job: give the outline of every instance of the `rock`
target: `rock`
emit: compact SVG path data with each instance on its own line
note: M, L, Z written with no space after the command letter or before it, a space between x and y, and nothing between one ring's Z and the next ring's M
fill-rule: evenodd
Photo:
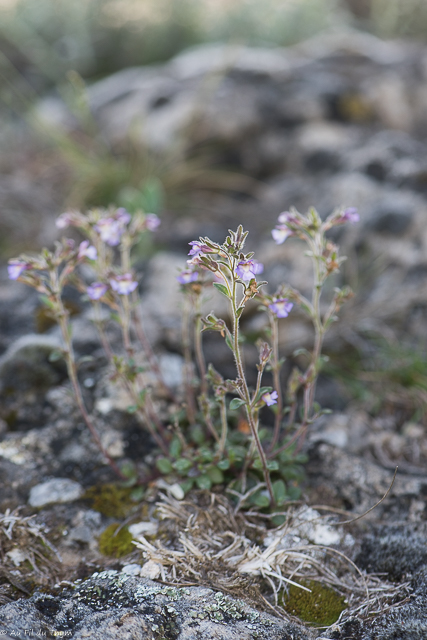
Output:
M372 572L384 573L388 575L390 579L396 580L401 579L406 573L414 573L423 566L427 565L427 550L425 537L414 534L410 535L406 532L390 533L383 535L372 535L368 536L363 539L360 552L356 560L356 562L360 568Z
M65 590L59 596L37 593L27 600L0 606L0 621L7 633L16 638L24 638L30 627L35 634L49 628L77 640L88 637L105 640L117 638L134 637L143 640L151 640L155 637L167 637L179 640L194 640L204 637L214 640L251 640L259 637L265 640L309 640L315 637L313 633L295 624L284 621L265 613L260 613L243 602L207 588L199 587L180 588L171 586L163 586L148 579L133 577L131 570L120 573L113 570L96 573L90 578L76 585L74 590Z
M373 206L370 216L366 223L367 228L377 233L384 233L397 236L404 234L410 227L415 215L415 209L413 200L409 197L395 197L385 199Z
M83 494L83 489L80 484L67 478L54 478L34 486L30 492L29 501L30 506L39 508L52 503L62 503L71 502L80 498Z
M14 342L0 359L0 387L3 391L9 389L20 391L27 389L33 389L48 388L61 382L66 374L64 361L49 362L49 357L54 351L61 348L61 342L54 337L35 334L29 334L20 338Z
M326 443L316 443L309 451L310 460L307 466L307 473L312 480L313 486L317 488L316 478L321 477L324 490L333 495L345 505L347 510L351 509L360 514L374 505L383 497L392 482L394 469L385 469L376 464L365 456L354 456L341 449ZM380 519L382 513L386 513L389 519L393 520L393 514L398 514L397 520L406 519L412 503L417 502L427 489L427 484L423 476L398 473L389 497L371 513L366 516L367 521L372 517Z

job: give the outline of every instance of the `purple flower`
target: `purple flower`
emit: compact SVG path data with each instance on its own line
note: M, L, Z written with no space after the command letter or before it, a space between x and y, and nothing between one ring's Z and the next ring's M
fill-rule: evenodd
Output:
M237 265L236 270L236 275L240 278L245 281L249 281L254 278L259 274L262 273L264 268L262 264L254 260L248 260L244 261L240 261Z
M190 269L186 269L188 270L183 270L177 277L178 282L181 284L186 285L184 284L189 284L198 280L198 275L197 271L194 271Z
M155 231L160 226L161 222L159 218L156 214L151 213L147 213L145 218L145 222L146 228L150 231Z
M104 218L99 220L95 226L95 230L100 234L101 240L110 246L117 246L120 242L121 237L123 234L124 230L122 226L118 221L112 218Z
M347 222L354 223L359 221L360 217L356 208L352 207L345 209L342 215L340 216L339 221L342 222Z
M293 307L293 303L289 302L289 300L285 298L279 298L272 303L267 307L279 318L284 318L288 316Z
M264 401L267 406L271 406L277 403L278 395L279 394L275 391L271 391L273 392L267 392L265 393L261 396L263 401Z
M69 212L65 212L58 217L55 224L58 229L63 229L71 225L72 223L72 216Z
M97 258L97 252L96 248L92 245L90 245L88 240L82 241L79 246L78 259L88 258L88 259L92 260L96 260Z
M120 295L127 295L131 293L135 290L138 285L137 281L133 280L133 277L131 273L127 273L120 276L116 276L110 279L110 284L113 290Z
M272 236L274 240L277 244L281 244L289 237L290 237L296 234L291 230L284 224L280 224L275 227L272 231Z
M192 247L189 252L188 255L196 255L200 253L215 253L215 250L210 248L205 244L199 241L193 241L189 243Z
M93 300L98 300L104 296L107 291L108 287L104 283L98 282L94 282L88 287L87 288L87 293L90 299Z
M287 211L280 213L278 217L278 222L282 224L287 225L291 224L299 226L300 222L297 217L293 214Z
M94 226L95 230L99 233L102 240L104 242L110 246L117 246L120 242L121 237L125 230L126 225L131 221L131 215L123 208L119 208L112 216L105 218L101 218Z
M18 260L11 260L8 265L7 270L8 268L8 277L13 280L17 280L25 270L26 270L30 267L26 262Z
M131 216L130 214L125 208L121 207L116 210L115 214L113 214L113 218L118 221L120 225L125 226L131 221Z

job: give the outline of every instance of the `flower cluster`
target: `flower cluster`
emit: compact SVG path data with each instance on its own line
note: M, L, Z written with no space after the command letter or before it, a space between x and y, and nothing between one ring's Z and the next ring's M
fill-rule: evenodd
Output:
M304 217L295 210L282 212L278 218L278 223L272 231L272 237L277 244L283 244L287 238L294 236L304 239L304 238L321 229L325 231L333 227L347 222L354 223L359 221L359 215L356 208L351 207L344 209L339 209L335 211L322 223L317 213L314 209L310 210L308 217Z

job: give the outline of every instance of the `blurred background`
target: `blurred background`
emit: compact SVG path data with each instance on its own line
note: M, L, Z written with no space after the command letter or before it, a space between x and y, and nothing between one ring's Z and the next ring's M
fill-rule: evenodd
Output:
M233 158L233 152L211 155L198 139L177 165L177 152L163 149L161 158L147 157L144 141L130 133L130 126L119 142L107 140L86 90L94 83L127 68L154 65L156 69L184 50L199 45L218 43L276 50L322 36L327 39L338 33L366 33L381 39L402 39L423 43L427 38L427 3L423 0L217 0L73 0L0 0L0 255L7 259L19 250L52 242L52 216L68 206L84 207L96 205L124 204L131 208L140 205L160 213L162 208L173 211L191 210L191 192L233 191L243 197L254 194L255 180L264 179L262 173ZM59 98L78 120L78 125L63 126L63 114L58 115L58 103L43 101L47 98ZM348 108L361 112L354 119L363 119L367 106L356 101ZM44 118L40 118L39 106L42 101Z
M85 109L86 87L123 69L145 65L160 65L190 47L212 43L268 48L288 47L318 36L357 31L385 39L402 38L423 43L427 38L427 3L423 0L239 0L56 0L0 0L0 175L14 178L0 181L0 206L3 210L1 227L0 254L7 258L29 242L40 244L41 238L35 227L41 211L59 211L65 206L106 205L119 200L118 195L126 185L139 189L146 172L150 174L141 203L158 209L167 204L178 210L188 206L188 198L177 198L177 180L186 192L201 184L230 189L231 176L206 176L194 175L194 167L183 176L160 176L159 172L147 169L147 159L140 147L129 139L118 149L106 148L95 132L96 124L90 123L91 107ZM58 96L70 106L80 121L80 133L49 128L49 117L42 124L34 119L34 108L45 96ZM236 190L247 191L249 186L234 176ZM45 243L51 240L48 230L49 223L40 231ZM235 163L234 169L247 174L247 169ZM228 158L223 168L229 170L230 162ZM205 169L211 161L203 161Z
M72 3L62 0L0 0L0 39L2 83L2 101L14 102L10 84L17 82L22 91L44 92L64 82L68 71L77 71L85 80L93 81L126 67L164 62L191 45L213 42L235 43L266 47L288 46L331 28L352 28L359 29L383 38L427 39L427 3L423 0L265 0L261 2L254 0L76 0Z

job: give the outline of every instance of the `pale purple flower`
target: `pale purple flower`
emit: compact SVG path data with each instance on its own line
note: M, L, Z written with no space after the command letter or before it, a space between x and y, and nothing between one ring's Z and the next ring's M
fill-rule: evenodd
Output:
M88 258L88 259L92 260L96 260L97 258L97 252L96 248L92 245L90 245L88 240L82 241L79 246L78 259Z
M275 391L271 391L273 392L267 392L265 393L261 396L263 401L264 401L267 406L271 406L277 403L278 395L279 394Z
M285 298L279 298L272 303L267 307L279 318L284 318L288 316L293 307L293 303L289 302L289 300Z
M131 221L131 217L130 213L124 208L122 207L117 209L115 213L114 212L113 217L118 223L124 227L125 226Z
M354 223L359 221L360 217L356 208L352 207L345 209L342 215L340 216L339 221L346 222Z
M69 226L72 222L72 216L69 212L65 212L58 217L55 224L58 229L63 229Z
M124 229L122 225L116 220L112 218L103 218L98 221L95 226L95 230L99 233L102 241L111 246L117 246L120 242L121 236L123 235Z
M108 288L106 284L99 282L95 282L88 286L87 289L87 293L90 299L95 301L98 300L104 296L107 291Z
M285 225L292 224L300 226L300 222L297 217L293 214L287 211L280 213L278 217L278 222Z
M254 260L248 260L244 261L240 261L237 265L236 270L236 275L240 278L245 281L249 281L254 278L259 274L262 273L264 268L262 264Z
M26 262L18 260L11 260L9 263L7 268L8 272L8 277L13 280L17 279L21 276L23 272L29 268L29 266Z
M194 271L190 269L186 269L188 270L183 270L177 277L178 282L181 284L186 285L184 284L189 284L198 280L198 275L197 271Z
M135 290L138 285L137 281L133 280L133 277L131 273L127 273L120 276L116 276L110 279L110 284L113 290L120 295L127 295L131 293Z
M287 238L292 236L296 234L286 226L283 224L281 224L276 226L276 228L272 230L272 236L274 240L277 244L282 244Z
M193 241L189 243L192 247L189 252L188 255L192 255L194 256L200 253L215 253L215 250L210 248L205 244L199 241Z
M156 214L151 213L147 213L145 217L145 222L146 228L150 231L155 231L160 226L161 222L159 218Z
M123 208L119 208L112 216L105 218L101 218L94 226L95 230L99 233L102 240L104 242L110 246L117 246L120 242L121 237L125 230L126 225L131 221L131 215Z

